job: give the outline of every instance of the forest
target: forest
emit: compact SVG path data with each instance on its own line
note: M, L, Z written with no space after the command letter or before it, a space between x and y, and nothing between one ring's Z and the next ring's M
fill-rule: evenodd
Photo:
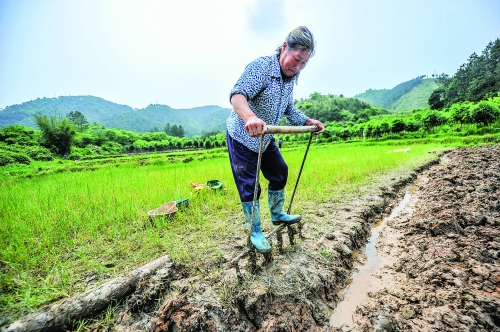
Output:
M473 53L452 77L443 74L438 77L439 87L432 92L428 100L429 107L398 111L372 105L356 98L349 98L339 95L312 93L309 98L295 101L295 106L309 116L325 123L325 131L317 140L317 144L360 140L415 139L443 136L464 136L500 133L500 38L487 45L481 55ZM87 119L83 112L74 110L63 116L58 115L36 114L32 116L37 129L22 125L8 125L0 128L0 166L12 164L29 164L35 160L52 160L56 158L68 158L74 160L110 157L123 154L166 151L177 149L207 149L226 146L225 133L221 130L209 129L188 139L185 127L181 125L163 120L161 129L157 127L147 132L139 132L123 129L109 128L105 124ZM399 85L379 102L388 103L420 84L423 77L419 77ZM306 135L283 136L283 140L290 145L306 139ZM116 114L120 114L126 106L112 108ZM151 112L158 108L162 105L150 105ZM218 120L224 126L225 117ZM286 120L282 118L281 125L287 125ZM214 107L212 113L220 112ZM94 116L99 110L94 110Z
M497 96L500 89L500 39L497 38L494 42L491 42L486 46L481 55L474 53L468 58L467 62L462 65L452 77L444 73L439 76L441 86L432 93L429 99L429 104L431 109L449 109L453 104L463 102L476 102Z

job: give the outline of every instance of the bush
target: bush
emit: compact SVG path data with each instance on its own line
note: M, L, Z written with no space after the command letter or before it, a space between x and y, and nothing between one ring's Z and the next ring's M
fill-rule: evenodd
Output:
M0 151L0 166L4 166L9 164L13 164L15 163L13 158L12 158L4 152L7 152L5 151Z
M1 150L3 151L0 151L0 166L3 166L11 164L16 164L16 163L29 165L31 163L31 159L27 155L23 153L15 152L5 150Z
M38 133L32 129L24 126L18 125L10 125L0 129L0 142L4 142L10 145L18 144L23 146L28 145L37 145L38 143L37 141Z
M26 153L31 159L39 161L51 161L53 160L53 156L49 149L39 146L30 146L25 148Z
M110 154L118 154L124 151L123 147L121 144L111 141L104 143L101 147L103 153Z
M496 121L499 117L500 113L497 107L488 101L481 101L472 109L470 115L472 122L477 123L481 123L486 126Z

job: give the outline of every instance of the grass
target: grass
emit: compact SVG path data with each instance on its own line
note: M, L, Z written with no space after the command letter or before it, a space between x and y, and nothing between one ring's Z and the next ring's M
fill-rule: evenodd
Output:
M218 152L193 155L191 162L175 162L168 157L185 161L189 154L173 157L162 154L144 155L117 161L83 166L87 171L74 171L54 172L41 176L10 178L0 181L0 316L9 321L37 308L43 304L87 290L109 278L121 275L160 256L168 254L177 262L186 264L193 273L203 272L209 262L217 262L221 253L218 245L245 233L239 200L226 154ZM348 195L378 175L421 165L433 157L428 151L445 149L443 144L413 144L407 153L399 153L392 151L398 147L385 143L369 145L359 143L311 146L294 202L293 213L300 213L302 202L320 202ZM173 220L157 219L151 223L146 212L168 201L190 197L190 207L178 212ZM304 155L305 145L282 150L289 167L288 199L292 191ZM227 186L223 191L194 190L189 181L203 183L212 179L220 179ZM268 220L267 196L264 190L261 202L264 220ZM262 187L266 189L266 181L262 179Z

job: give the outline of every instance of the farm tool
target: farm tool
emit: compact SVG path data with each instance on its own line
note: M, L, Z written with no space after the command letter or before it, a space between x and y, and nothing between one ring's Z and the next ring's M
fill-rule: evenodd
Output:
M315 126L267 126L267 132L260 135L260 144L258 156L256 177L250 222L250 229L247 241L248 248L242 253L232 260L230 264L235 267L237 276L240 283L243 283L243 276L240 271L239 264L240 259L249 256L250 269L254 274L257 270L257 263L256 250L250 239L252 231L254 227L254 219L256 212L256 203L258 200L258 192L262 153L263 153L264 137L267 134L274 134L278 133L285 134L311 133L304 156L287 210L287 214L290 214L294 197L304 165L314 132L319 129ZM268 239L276 233L278 250L281 255L283 252L283 237L282 232L286 226L287 232L290 245L294 245L294 239L297 232L290 224L282 224L264 237ZM272 253L263 253L264 257L264 265L271 261ZM302 239L302 221L298 221L297 225L299 235Z

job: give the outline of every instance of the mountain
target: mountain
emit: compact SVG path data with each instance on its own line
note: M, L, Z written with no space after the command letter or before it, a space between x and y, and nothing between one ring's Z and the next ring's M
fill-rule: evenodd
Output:
M402 110L409 110L417 108L428 108L428 100L431 94L438 86L435 78L425 78L425 74L406 82L401 83L391 89L370 89L353 97L376 106L378 106L397 111Z
M57 98L42 98L10 106L0 111L0 127L15 124L36 128L33 114L40 114L50 116L54 115L64 117L71 111L78 111L83 114L89 123L97 122L109 128L116 128L139 132L147 132L153 130L162 131L167 123L178 125L182 125L187 136L200 135L202 131L225 131L226 121L231 110L216 106L206 106L187 109L174 109L166 105L151 104L142 109L135 109L129 106L117 104L95 96L62 96Z

